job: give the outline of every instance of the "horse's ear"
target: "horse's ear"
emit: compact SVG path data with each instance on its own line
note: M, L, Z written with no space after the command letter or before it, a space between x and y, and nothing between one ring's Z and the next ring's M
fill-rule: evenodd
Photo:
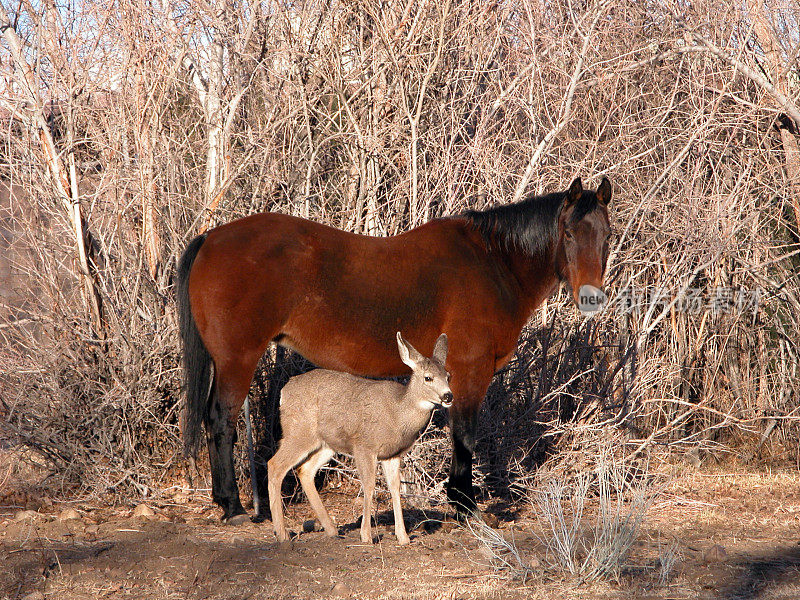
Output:
M432 358L443 365L446 360L448 349L448 339L446 334L442 333L437 340L433 351Z
M566 205L571 205L577 202L577 200L581 198L583 192L583 188L581 178L577 177L570 186L567 194Z
M612 195L612 187L609 180L604 176L596 192L597 199L599 204L603 206L607 206L610 202Z

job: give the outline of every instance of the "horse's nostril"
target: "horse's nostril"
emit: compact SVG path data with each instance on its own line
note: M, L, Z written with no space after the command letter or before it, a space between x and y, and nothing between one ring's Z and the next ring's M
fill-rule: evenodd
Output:
M446 392L448 393L443 394L441 398L443 404L448 404L452 403L453 399L453 394L450 392Z

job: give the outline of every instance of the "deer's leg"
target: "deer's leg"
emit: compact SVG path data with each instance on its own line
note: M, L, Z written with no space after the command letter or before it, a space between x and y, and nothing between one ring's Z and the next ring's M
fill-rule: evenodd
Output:
M287 462L282 455L280 447L279 449L268 462L268 494L273 527L277 539L281 542L286 541L287 537L284 521L281 490L281 486L284 478L290 467L286 466Z
M313 510L319 519L327 535L333 537L338 536L338 531L323 504L314 482L315 476L319 469L327 463L332 458L335 453L332 449L324 446L309 457L298 469L298 477L305 494Z
M360 533L362 542L367 543L372 543L373 541L371 529L372 505L376 476L377 464L377 456L362 452L358 452L354 454L355 463L362 483L364 496L363 505L362 521Z
M268 492L273 528L278 541L282 542L288 539L285 527L281 489L282 483L289 470L311 450L304 448L296 449L290 438L286 436L281 442L277 451L268 462L267 468L268 482Z
M387 460L381 461L382 466L392 498L393 510L395 525L395 534L399 544L402 545L408 544L410 540L407 534L404 522L400 494L400 457L395 457Z

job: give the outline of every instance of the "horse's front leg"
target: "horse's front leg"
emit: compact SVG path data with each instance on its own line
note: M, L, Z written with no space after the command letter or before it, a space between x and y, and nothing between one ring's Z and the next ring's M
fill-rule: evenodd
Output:
M455 404L450 409L451 430L453 449L450 472L447 488L448 500L460 515L468 516L477 512L477 508L472 480L472 464L475 448L478 407L470 406L458 409Z
M450 417L453 452L447 489L448 499L460 516L469 516L478 513L472 481L472 465L476 442L477 419L479 410L492 377L494 362L488 357L484 360L461 361L455 356L451 364L448 360L448 368L451 374L451 388L454 394L454 402L450 409ZM456 348L455 344L450 348Z

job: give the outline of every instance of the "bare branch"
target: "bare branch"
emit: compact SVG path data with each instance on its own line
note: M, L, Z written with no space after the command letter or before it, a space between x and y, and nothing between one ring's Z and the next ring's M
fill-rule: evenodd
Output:
M800 130L800 108L789 98L782 93L760 73L750 67L721 49L708 39L696 33L689 33L695 40L700 43L712 54L734 67L742 74L747 77L771 95L778 104L779 108L787 114L794 122L796 127Z

